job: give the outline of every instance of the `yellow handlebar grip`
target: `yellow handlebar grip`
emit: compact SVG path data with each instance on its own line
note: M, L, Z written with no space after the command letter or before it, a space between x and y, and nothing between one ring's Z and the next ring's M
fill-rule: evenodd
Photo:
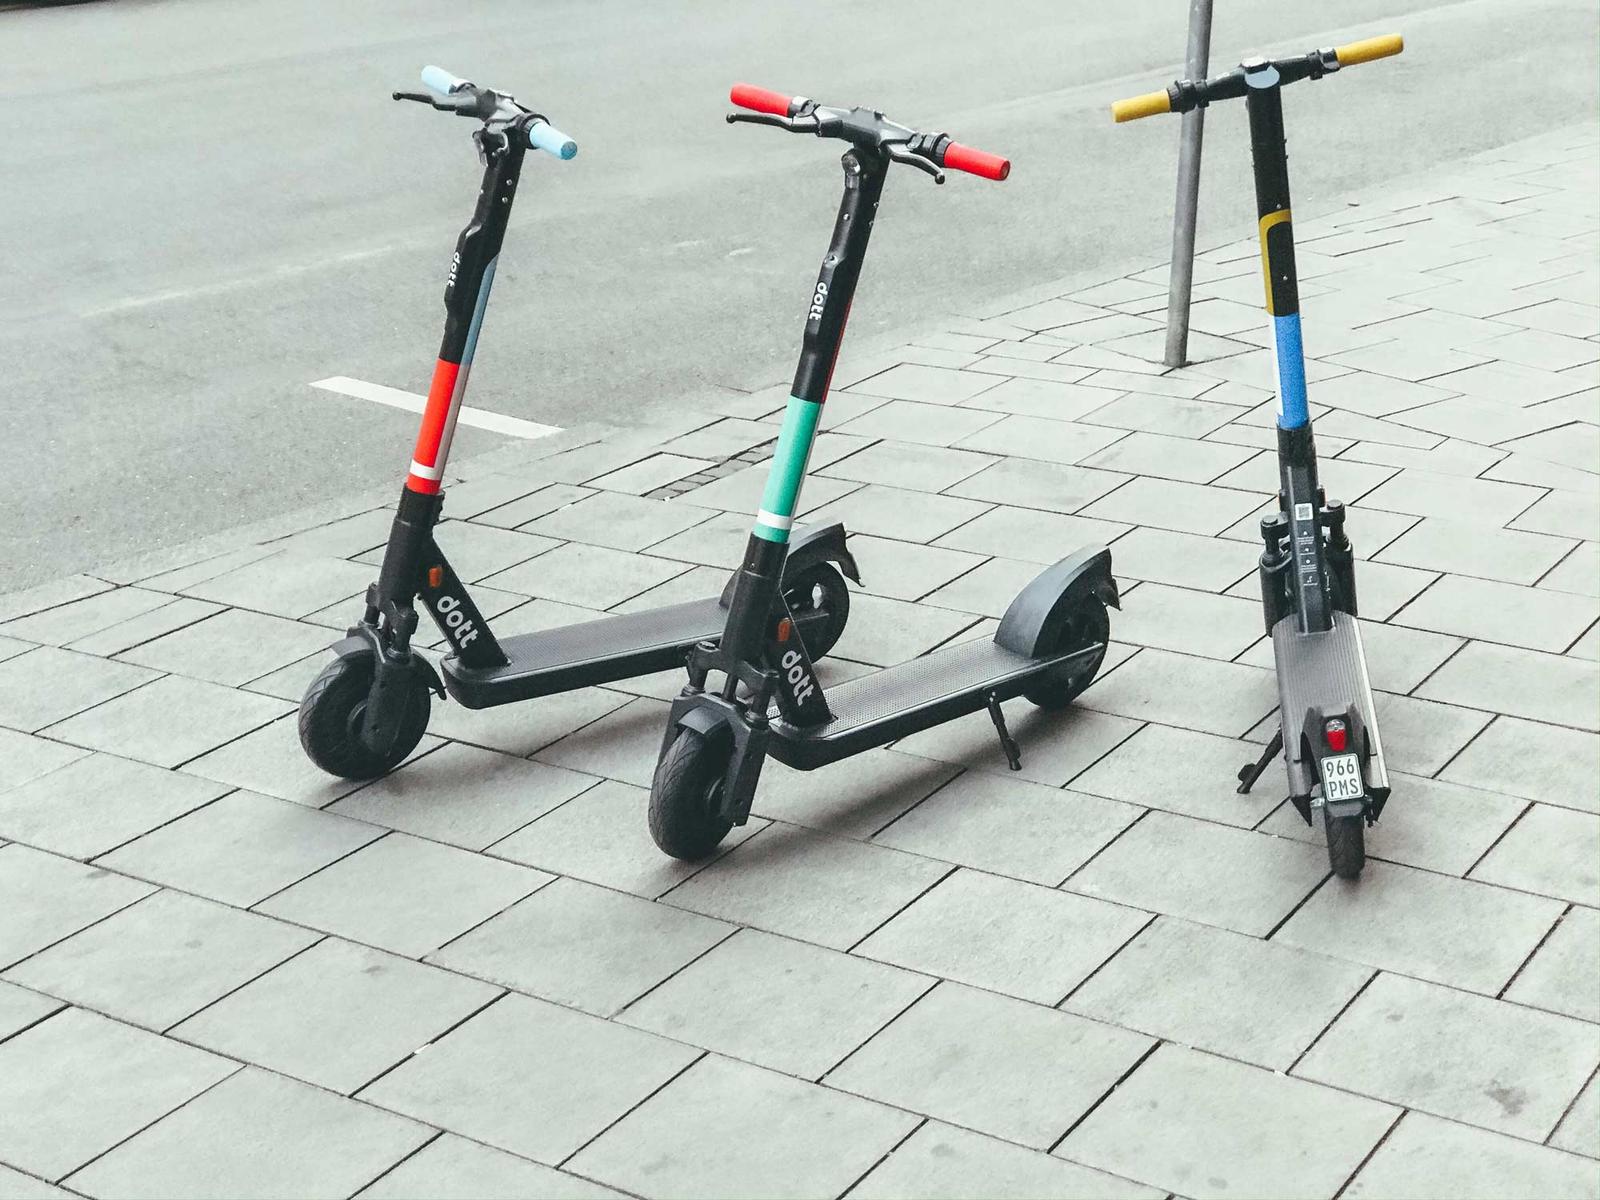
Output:
M1404 47L1403 38L1396 33L1362 40L1336 48L1335 53L1341 67L1356 65L1382 58L1400 54Z
M1112 106L1112 114L1115 122L1120 123L1127 121L1170 112L1170 98L1166 91L1162 90L1115 102Z

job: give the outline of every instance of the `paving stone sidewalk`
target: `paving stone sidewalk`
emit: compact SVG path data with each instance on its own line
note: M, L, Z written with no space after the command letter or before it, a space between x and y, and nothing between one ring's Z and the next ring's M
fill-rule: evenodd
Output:
M751 822L698 868L660 856L645 832L645 789L677 672L490 712L441 705L416 757L366 787L324 778L299 753L293 707L368 580L389 523L386 493L0 599L0 1196L1556 1197L1600 1195L1600 812L1596 659L1600 608L1600 138L1591 124L1513 145L1298 224L1312 396L1327 490L1350 504L1367 646L1396 787L1358 884L1330 878L1322 843L1281 800L1281 770L1241 798L1233 775L1267 737L1276 698L1255 588L1256 522L1275 492L1269 362L1253 238L1209 250L1198 265L1191 368L1160 368L1166 269L1066 282L957 318L897 349L845 355L804 499L811 519L844 519L867 577L827 680L990 632L1010 595L1044 563L1092 538L1109 541L1126 597L1105 671L1072 713L1010 709L1025 768L1009 773L983 714L809 776L769 765ZM440 536L499 630L513 633L716 590L742 546L787 388L782 383L608 435L578 434L462 465Z

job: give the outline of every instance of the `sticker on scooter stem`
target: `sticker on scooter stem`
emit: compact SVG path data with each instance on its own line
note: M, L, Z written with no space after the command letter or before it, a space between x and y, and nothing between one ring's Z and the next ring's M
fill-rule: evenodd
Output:
M433 601L433 606L438 615L447 635L458 652L478 637L478 631L474 624L461 610L462 601L446 593Z
M819 321L823 313L828 290L828 283L824 280L818 280L808 316L808 321Z
M1309 521L1313 519L1313 508L1311 504L1307 503L1296 503L1294 507L1294 521Z
M798 707L815 692L815 682L802 657L797 651L792 649L785 652L780 661L794 703Z

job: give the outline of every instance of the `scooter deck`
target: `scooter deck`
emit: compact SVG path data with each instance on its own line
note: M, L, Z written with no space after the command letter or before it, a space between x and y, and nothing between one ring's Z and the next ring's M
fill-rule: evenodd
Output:
M727 611L715 596L666 607L610 616L583 623L504 638L500 644L509 661L499 667L472 669L452 655L441 663L443 680L450 694L466 708L478 709L603 684L683 665L688 649L701 641L721 639Z
M1294 613L1281 619L1272 630L1286 758L1292 796L1308 796L1317 780L1315 762L1302 758L1297 732L1307 711L1316 707L1330 713L1355 708L1369 736L1373 752L1368 767L1368 785L1376 789L1389 787L1359 626L1355 618L1341 611L1333 612L1333 628L1326 633L1306 634L1299 631Z
M828 700L834 719L813 729L800 729L774 716L768 755L790 766L807 771L986 707L990 693L1002 701L1020 694L1028 683L1049 669L1094 652L1093 648L1041 659L1018 654L984 638L946 646L922 656L829 689Z

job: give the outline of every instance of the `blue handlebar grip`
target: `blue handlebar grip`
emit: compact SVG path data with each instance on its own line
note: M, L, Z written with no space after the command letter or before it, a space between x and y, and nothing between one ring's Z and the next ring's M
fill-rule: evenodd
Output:
M542 150L563 160L570 160L576 155L578 148L575 141L546 122L536 122L528 128L528 143L534 148Z
M448 96L460 87L470 86L469 81L456 77L438 66L428 65L422 69L420 77L424 86L442 96Z

